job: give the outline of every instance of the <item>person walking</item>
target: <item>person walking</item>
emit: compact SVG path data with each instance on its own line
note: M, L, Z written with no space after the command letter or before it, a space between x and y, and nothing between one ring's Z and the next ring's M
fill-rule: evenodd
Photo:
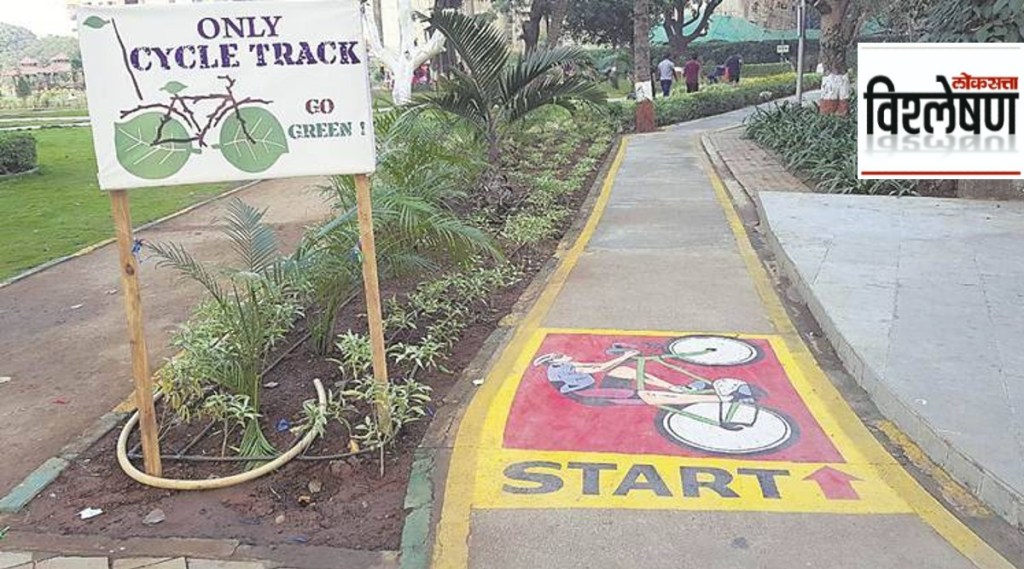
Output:
M698 58L696 54L691 54L690 58L684 66L683 73L686 84L687 93L697 92L699 89L699 82L701 67Z
M671 60L668 53L666 54L663 60L658 64L657 68L663 95L665 97L670 97L672 85L676 75L675 64Z
M728 82L733 83L739 83L742 63L742 58L738 55L733 55L728 58L725 63L728 75Z

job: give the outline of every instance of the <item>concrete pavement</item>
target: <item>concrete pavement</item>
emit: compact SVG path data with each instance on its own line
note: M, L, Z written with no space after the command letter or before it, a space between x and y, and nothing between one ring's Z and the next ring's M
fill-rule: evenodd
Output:
M124 310L120 289L116 246L110 244L86 255L77 257L0 289L0 375L13 378L0 386L0 415L6 419L0 433L0 447L10 459L0 462L0 497L131 394L132 385ZM141 265L142 297L150 359L154 368L174 352L168 342L177 325L183 322L203 295L198 286L182 282L172 270L156 268L152 260ZM294 246L306 226L326 218L331 208L313 186L319 179L303 178L261 182L234 195L256 207L269 209L265 219L277 229L285 247ZM224 201L218 200L138 234L140 238L156 242L171 241L183 244L201 260L218 262L231 256L226 239L216 227Z
M800 195L767 192L760 195L770 233L784 263L844 361L881 408L938 462L1014 526L1024 525L1024 402L1024 359L1018 345L1024 329L1024 260L1019 249L1024 236L1024 203L924 198L901 199L879 196Z
M433 552L433 567L524 568L528 567L719 568L752 567L949 568L1013 566L938 504L873 438L815 362L788 317L756 257L722 184L705 163L694 136L705 130L737 123L742 111L627 140L597 200L594 213L492 365L454 434L441 443L438 456L450 455Z

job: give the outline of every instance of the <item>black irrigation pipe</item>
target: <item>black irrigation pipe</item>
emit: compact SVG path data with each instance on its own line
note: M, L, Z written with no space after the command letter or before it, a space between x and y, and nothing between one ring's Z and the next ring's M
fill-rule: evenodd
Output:
M203 438L215 425L217 421L211 421L205 428L183 447L175 453L175 456L182 456Z
M216 422L211 422L174 455L161 455L161 459L172 461L221 462L234 462L236 458L240 461L269 461L278 457L209 457L200 455L185 455L184 453L191 449L209 434ZM270 363L260 374L261 379L275 368L287 357L311 337L311 331L307 329L299 339ZM142 442L138 442L127 455L131 458L136 459L143 458L139 452ZM358 292L354 292L338 306L338 312L344 308L358 296ZM351 453L341 455L326 455L342 458L354 455ZM172 427L168 426L160 436L161 439ZM300 455L297 459L304 459Z
M257 462L275 460L277 456L265 457L219 457L199 455L188 455L184 454L206 437L216 424L211 422L174 455L161 455L161 460L191 462ZM276 357L261 373L261 379L275 368L287 357L311 337L312 332L307 328L300 338L287 349ZM381 446L350 453L314 456L300 455L295 459L309 461L338 460L379 450ZM144 458L139 453L141 446L141 441L132 448L128 454L129 458L136 459ZM344 308L358 296L358 292L354 292L338 306L338 312ZM518 245L509 257L515 258L527 244L523 243ZM158 440L168 433L172 427L168 426L160 436ZM523 195L517 205L525 200ZM391 339L398 337L396 332Z
M202 440L213 428L216 422L211 422L180 450L172 455L161 455L161 460L188 462L262 462L274 460L277 456L245 457L238 457L191 455L184 454ZM287 349L276 357L261 373L261 378L273 370L288 356L311 337L311 331L307 329L300 338ZM298 456L295 460L311 461L338 460L380 450L380 446L351 453L313 456L303 455ZM139 459L143 458L139 451L141 446L141 442L134 446L127 456L132 459ZM337 310L341 310L358 297L358 292L354 292L340 304ZM512 253L514 257L526 244L522 244ZM388 341L392 340L398 335L397 331ZM164 433L170 430L169 426Z
M173 428L173 424L169 424L161 430L158 434L158 441L162 440L167 433ZM135 445L130 452L134 454L138 452L141 448L142 443L141 441Z

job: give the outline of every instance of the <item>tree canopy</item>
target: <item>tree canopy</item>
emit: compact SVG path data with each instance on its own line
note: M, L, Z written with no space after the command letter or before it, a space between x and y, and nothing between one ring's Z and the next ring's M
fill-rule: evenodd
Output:
M943 42L1024 42L1024 0L932 0L928 2L926 39L930 41Z
M632 44L634 17L634 0L570 0L566 28L575 40L583 42L616 47ZM652 23L662 28L672 51L679 56L689 43L705 34L713 14L723 0L651 0L648 4Z
M59 54L65 54L71 59L76 59L79 55L78 41L74 38L69 36L50 36L38 37L31 31L23 27L0 22L0 68L9 68L15 66L23 58L30 57L44 64L51 58Z
M570 0L567 20L565 26L570 35L577 41L613 47L621 47L631 44L633 37L633 0Z
M6 64L18 61L20 55L37 40L36 36L29 30L22 27L0 22L0 66L6 66Z

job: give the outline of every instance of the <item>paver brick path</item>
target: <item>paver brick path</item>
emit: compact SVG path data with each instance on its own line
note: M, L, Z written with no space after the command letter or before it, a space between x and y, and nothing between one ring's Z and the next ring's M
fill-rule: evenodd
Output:
M710 133L707 136L718 151L721 159L728 167L730 171L745 184L762 191L811 192L809 187L783 167L777 158L751 140L743 138L743 127Z

